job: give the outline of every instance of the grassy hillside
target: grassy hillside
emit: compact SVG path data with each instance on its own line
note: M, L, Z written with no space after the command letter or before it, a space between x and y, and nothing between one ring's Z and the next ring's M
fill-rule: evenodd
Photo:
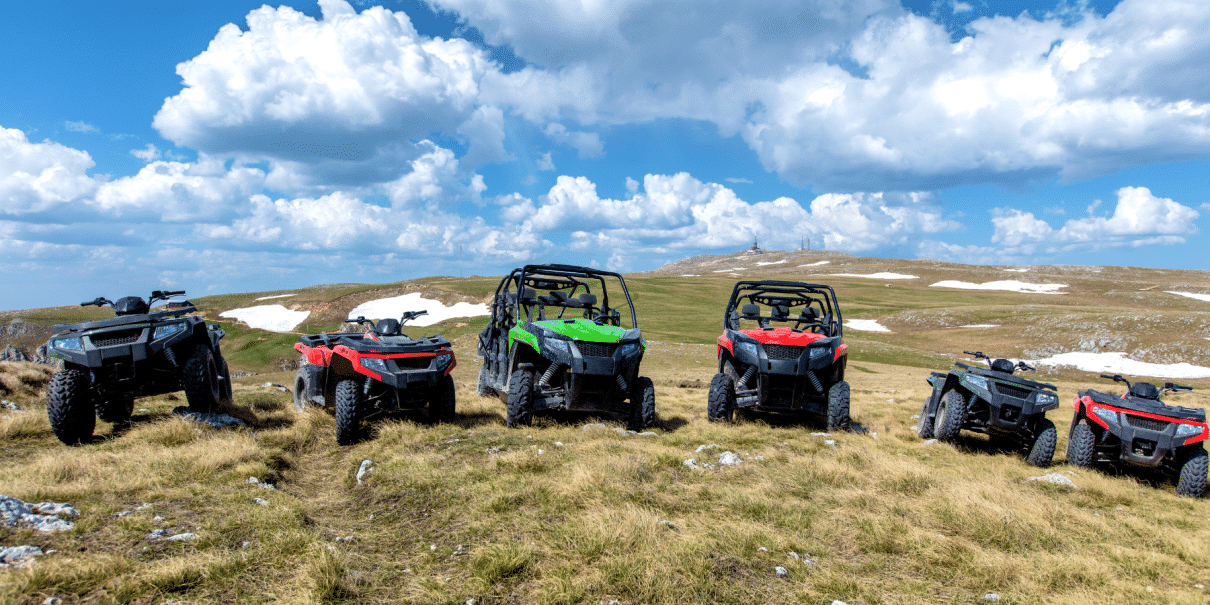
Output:
M0 493L28 501L68 502L82 512L73 531L51 534L0 527L0 546L30 544L53 551L26 568L0 570L0 602L39 604L49 596L88 603L467 603L831 603L981 603L993 591L1003 603L1205 603L1210 582L1210 502L1177 497L1171 485L1148 477L1072 470L1061 462L1076 389L1113 386L1075 369L1046 373L1062 394L1061 408L1050 414L1062 434L1054 468L1037 469L973 436L954 446L922 443L912 420L927 392L926 368L941 369L965 347L1011 355L1092 347L1135 352L1147 361L1210 364L1210 305L1162 291L1210 292L1207 274L1143 269L1037 267L1026 273L934 263L786 253L755 258L689 259L684 266L628 277L649 347L643 370L656 381L659 422L654 437L625 436L614 418L543 416L528 430L505 429L502 402L475 396L475 336L485 320L453 320L417 331L452 336L460 364L455 371L459 417L452 425L428 425L422 412L375 424L375 436L353 447L335 447L333 418L321 411L295 415L286 394L258 385L289 382L293 373L275 370L299 334L276 335L230 324L224 347L234 369L262 373L237 381L234 412L253 426L234 430L205 429L170 415L181 394L139 400L128 428L99 423L94 443L64 447L52 436L40 398L47 371L25 364L0 364L0 386L24 411L0 413ZM848 332L853 418L864 431L818 437L821 427L781 417L751 417L729 426L705 422L706 387L714 371L714 340L734 275L706 273L705 261L729 270L746 261L744 277L803 278L835 285L847 318L879 319L892 333ZM193 299L209 319L230 308L275 302L312 311L310 330L332 329L356 303L415 290L446 302L484 300L496 286L493 278L433 278L383 286L345 285L302 289L293 297L256 302L264 293ZM944 278L982 283L1002 279L1068 284L1071 293L1060 296L929 288ZM67 307L15 314L34 324L83 317ZM1210 381L1200 380L1174 402L1205 407ZM916 281L829 277L826 272L917 274ZM170 543L145 539L155 529L197 533L197 539ZM1046 473L1064 473L1076 489L1028 480ZM726 450L744 460L735 468L716 464ZM375 468L360 485L354 477L364 459ZM272 491L246 482L252 476L277 485ZM717 468L688 468L688 458ZM960 328L969 324L1001 324L996 328Z

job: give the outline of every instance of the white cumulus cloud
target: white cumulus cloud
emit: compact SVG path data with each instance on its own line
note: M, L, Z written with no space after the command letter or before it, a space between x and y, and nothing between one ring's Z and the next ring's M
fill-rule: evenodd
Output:
M39 212L92 194L103 180L88 176L86 172L95 165L89 153L46 140L40 143L30 142L23 131L0 127L0 212L11 215Z

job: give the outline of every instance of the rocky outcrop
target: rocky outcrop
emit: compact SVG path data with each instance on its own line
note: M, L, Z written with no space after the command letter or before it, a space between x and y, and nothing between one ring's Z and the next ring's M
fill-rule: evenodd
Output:
M0 361L23 362L29 362L52 366L57 368L62 366L62 361L51 357L45 344L38 346L32 353L25 349L16 347L10 344L4 347L0 352Z

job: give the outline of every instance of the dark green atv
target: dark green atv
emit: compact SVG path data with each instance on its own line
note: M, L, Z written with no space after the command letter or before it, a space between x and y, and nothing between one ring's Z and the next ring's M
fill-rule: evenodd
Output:
M530 425L534 412L560 410L614 413L626 417L630 430L641 431L654 421L654 388L651 380L638 374L646 344L638 328L634 308L621 274L568 265L528 265L514 270L500 282L494 296L490 321L479 337L478 355L483 359L478 386L479 396L499 396L507 405L507 426ZM607 286L620 287L620 298L615 291L615 303L627 305L620 310L611 306Z

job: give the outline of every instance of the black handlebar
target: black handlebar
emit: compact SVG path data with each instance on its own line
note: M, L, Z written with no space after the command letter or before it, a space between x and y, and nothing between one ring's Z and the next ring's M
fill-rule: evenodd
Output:
M1164 386L1165 389L1173 391L1193 391L1192 387L1182 385L1178 385L1170 382L1166 382Z
M982 352L978 352L964 351L964 353L973 356L977 359L992 359Z
M108 305L112 306L113 302L103 297L98 297L92 301L88 301L80 303L80 306L96 306L100 307L104 305Z
M427 315L429 311L425 310L418 311L410 311L404 312L401 318L401 324L407 321L423 315Z
M1129 388L1130 382L1119 374L1111 375L1105 374L1101 374L1100 377L1113 380L1116 382L1125 382Z
M1036 373L1036 368L1030 366L1026 364L1022 361L1018 361L1016 367L1022 370L1027 371L1035 371Z

